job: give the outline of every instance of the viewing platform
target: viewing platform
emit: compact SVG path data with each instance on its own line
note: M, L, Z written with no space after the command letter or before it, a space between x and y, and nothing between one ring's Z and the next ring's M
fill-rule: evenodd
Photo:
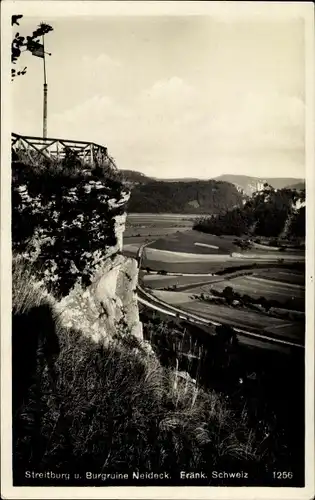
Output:
M20 161L27 158L31 163L35 164L43 158L58 161L64 159L67 153L74 154L77 159L83 164L94 166L106 164L110 168L117 170L114 160L108 155L107 147L90 142L53 138L47 138L21 135L12 133L11 136L12 161Z

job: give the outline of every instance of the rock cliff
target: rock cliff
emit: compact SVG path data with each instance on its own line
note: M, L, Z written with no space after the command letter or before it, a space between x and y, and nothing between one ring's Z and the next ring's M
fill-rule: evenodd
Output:
M142 325L139 318L136 290L138 275L137 264L135 260L121 255L126 216L125 207L130 195L129 191L119 180L106 175L91 171L87 174L79 171L70 174L64 169L57 171L39 169L26 165L14 165L12 181L12 234L14 254L27 261L34 270L34 278L44 283L59 315L62 325L75 328L97 341L101 339L110 339L120 334L133 336L142 341Z
M138 340L143 341L142 326L139 317L136 289L138 278L137 262L133 259L125 257L119 253L122 249L122 237L126 215L120 217L120 222L116 225L117 237L119 244L109 249L103 260L102 265L96 266L92 274L91 283L86 289L79 285L74 286L70 293L59 302L57 306L62 323L66 327L73 327L82 331L96 341L112 338L123 330L125 334L134 335Z

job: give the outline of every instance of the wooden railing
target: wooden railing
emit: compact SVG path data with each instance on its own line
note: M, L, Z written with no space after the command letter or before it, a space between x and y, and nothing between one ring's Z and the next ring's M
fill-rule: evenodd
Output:
M32 136L25 136L13 133L11 135L12 161L20 161L25 159L34 164L44 158L54 160L62 160L69 152L75 155L81 163L93 166L107 164L111 169L118 170L113 160L109 155L106 147L91 142L77 141L64 139L36 137Z

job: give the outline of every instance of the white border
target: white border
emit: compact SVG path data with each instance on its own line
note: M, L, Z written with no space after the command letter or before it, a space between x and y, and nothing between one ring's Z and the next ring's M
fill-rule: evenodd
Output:
M314 352L314 288L315 178L314 171L315 165L314 142L315 135L314 94L315 85L314 70L314 7L312 2L254 2L144 1L95 1L10 1L2 1L1 18L1 86L2 90L1 111L1 325L1 392L2 396L1 415L1 459L2 499L45 498L49 499L64 498L167 499L171 498L178 499L188 498L199 499L213 498L224 499L267 499L282 498L287 500L310 499L314 496ZM299 16L305 20L306 99L306 153L307 229L306 277L307 281L306 300L307 308L306 365L306 488L280 488L250 487L244 488L222 487L36 487L12 487L11 452L11 336L11 263L10 226L10 169L11 115L10 102L11 82L10 71L11 17L12 13L49 18L83 16L189 15L212 15L219 16L223 19L254 17L278 20Z

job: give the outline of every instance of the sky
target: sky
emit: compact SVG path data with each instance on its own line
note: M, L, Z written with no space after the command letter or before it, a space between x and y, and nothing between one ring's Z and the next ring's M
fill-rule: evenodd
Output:
M191 177L210 178L225 174L240 174L261 177L304 177L305 173L305 110L304 19L233 19L211 16L151 16L138 17L108 16L79 18L23 18L17 31L26 36L43 20L55 29L45 37L45 49L53 55L47 57L48 97L48 137L90 141L106 146L120 168L136 170L150 176L165 178ZM27 74L12 81L13 131L20 134L42 136L43 60L24 52L18 67L28 66Z

